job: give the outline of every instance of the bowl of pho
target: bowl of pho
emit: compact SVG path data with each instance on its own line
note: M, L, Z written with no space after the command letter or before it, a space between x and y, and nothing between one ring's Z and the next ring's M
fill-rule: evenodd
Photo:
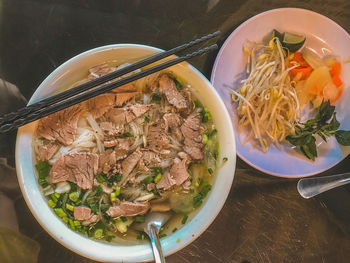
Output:
M62 245L81 255L96 260L110 262L121 261L125 262L148 261L153 259L152 251L146 234L137 230L137 225L143 222L148 214L153 212L170 213L172 217L160 231L161 244L165 255L170 255L194 241L213 221L222 207L228 195L234 175L236 158L234 135L229 114L212 85L202 74L186 62L179 64L103 94L19 128L16 146L16 161L18 178L24 198L31 211L43 228ZM101 76L162 51L149 46L129 44L117 44L92 49L72 58L53 71L41 84L30 99L30 104Z

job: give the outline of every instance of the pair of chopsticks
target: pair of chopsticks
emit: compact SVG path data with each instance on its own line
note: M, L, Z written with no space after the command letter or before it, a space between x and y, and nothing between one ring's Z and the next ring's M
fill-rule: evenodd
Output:
M208 40L219 35L220 31L215 32L196 39L169 50L160 53L135 63L131 65L78 86L25 107L19 109L19 110L0 116L0 133L4 133L15 129L26 124L34 121L69 107L86 100L97 96L111 90L169 67L192 58L214 50L219 47L215 44L208 46L187 54L165 62L132 75L107 84L99 88L91 89L97 86L136 70L152 63L189 48L195 45Z

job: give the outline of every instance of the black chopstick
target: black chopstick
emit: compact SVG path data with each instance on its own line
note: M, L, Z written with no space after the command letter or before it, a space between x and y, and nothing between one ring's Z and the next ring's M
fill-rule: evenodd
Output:
M42 100L38 102L10 113L0 116L0 125L14 121L16 119L23 118L28 115L41 109L58 102L73 96L116 78L140 68L162 59L178 52L182 51L195 45L210 39L220 34L220 31L216 31L216 32L209 34L186 43L174 48L167 51L162 52L126 67L88 82L58 94Z
M136 80L164 69L189 59L196 56L212 51L219 47L215 44L210 46L209 46L188 54L184 56L178 57L172 60L167 61L161 64L148 69L142 71L133 75L129 76L103 86L96 89L91 90L67 99L65 101L52 104L37 111L31 113L23 117L17 119L10 123L7 123L0 126L0 133L7 132L24 125L28 123L39 119L61 110L69 107L86 100L97 96L111 90Z

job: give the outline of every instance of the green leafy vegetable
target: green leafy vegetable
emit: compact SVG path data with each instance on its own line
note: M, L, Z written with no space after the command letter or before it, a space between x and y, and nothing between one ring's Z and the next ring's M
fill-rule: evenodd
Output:
M202 203L204 198L206 197L208 193L211 189L212 186L207 182L203 182L202 186L202 190L195 196L193 198L193 206L194 208L198 208Z
M297 147L308 159L314 160L317 156L316 139L314 135L319 135L327 143L327 137L335 136L338 142L343 145L350 145L350 131L346 131L338 130L340 124L336 118L335 106L331 105L329 100L326 102L322 102L320 106L317 110L315 118L309 120L304 123L300 123L297 127L294 135L288 135L285 139L293 145Z
M183 224L185 224L186 223L188 219L188 215L187 214L185 215L184 216L181 222Z
M126 132L121 135L124 137L133 137L133 136L130 132Z

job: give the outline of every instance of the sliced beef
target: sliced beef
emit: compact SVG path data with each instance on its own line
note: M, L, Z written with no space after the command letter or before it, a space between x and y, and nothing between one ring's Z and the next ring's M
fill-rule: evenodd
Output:
M122 177L121 183L122 185L126 183L128 181L130 173L131 173L136 166L140 160L142 156L142 152L139 150L137 150L135 151L122 161L121 165L122 169L121 171Z
M42 146L39 148L38 157L39 161L46 161L51 159L58 150L60 147L60 145L54 142L51 142L46 145Z
M176 184L176 185L180 185L186 181L190 175L189 174L187 170L187 163L188 163L187 159L179 160L181 159L176 158L174 159L174 163L172 166L170 170L171 177L175 180Z
M105 116L111 121L118 125L121 125L126 124L132 121L141 116L149 110L151 106L149 105L136 104L129 107L121 108L113 108L106 113Z
M203 147L200 123L201 123L201 117L199 113L195 112L193 112L193 113L189 115L182 125L181 127L181 131L185 139L184 142L184 150L190 155L193 160L198 161L202 160L204 158Z
M94 118L99 118L109 110L115 106L119 106L118 107L122 106L137 95L138 95L138 92L125 92L127 93L123 93L113 94L109 93L100 95L87 101L87 106L89 111L90 111Z
M131 216L142 215L146 213L150 208L150 204L147 202L131 202L125 201L118 204L120 205L110 207L107 211L106 213L110 216L114 218L122 216L126 216L127 217Z
M103 133L105 138L109 138L121 135L124 133L124 126L122 125L115 125L111 122L101 122L99 125Z
M147 143L149 148L157 152L161 152L160 151L169 147L169 140L166 127L164 120L162 120L151 125L148 130L147 139Z
M172 113L167 113L163 115L163 119L165 120L166 126L170 128L170 129L174 129L178 128L181 124L181 119L179 115L180 114Z
M177 110L181 111L186 110L188 110L189 106L189 103L181 93L177 90L175 82L168 75L164 74L160 77L159 82L159 91L165 95L167 99L170 104L175 106Z
M55 162L50 171L50 179L52 183L56 183L64 181L70 181L75 183L83 189L91 189L93 185L93 181L94 177L97 173L98 169L98 164L99 158L97 154L91 153L71 153L73 154L63 155Z
M111 149L109 149L99 155L99 162L98 173L103 172L103 173L108 174L110 170L114 168L117 160L115 151Z
M170 189L172 186L176 184L176 180L170 175L169 171L165 171L161 179L156 185L157 189L161 189L166 190Z
M76 220L83 221L83 225L89 225L89 224L97 222L99 219L99 217L91 212L91 209L87 207L81 206L75 206L73 211L74 215L74 217Z
M160 166L161 160L159 156L156 152L146 149L144 150L142 150L142 160L144 164L148 167Z
M130 149L130 145L131 143L130 139L126 138L118 138L117 141L116 147L114 148L116 153L116 159L119 160L124 159L127 155Z
M90 74L88 76L88 80L92 80L108 74L111 73L117 69L114 67L109 66L107 63L104 63L93 67L89 69Z
M77 126L78 120L83 110L82 106L76 105L66 109L40 119L37 130L38 134L39 135L49 140L56 140L65 145L71 145L75 139L77 131Z

